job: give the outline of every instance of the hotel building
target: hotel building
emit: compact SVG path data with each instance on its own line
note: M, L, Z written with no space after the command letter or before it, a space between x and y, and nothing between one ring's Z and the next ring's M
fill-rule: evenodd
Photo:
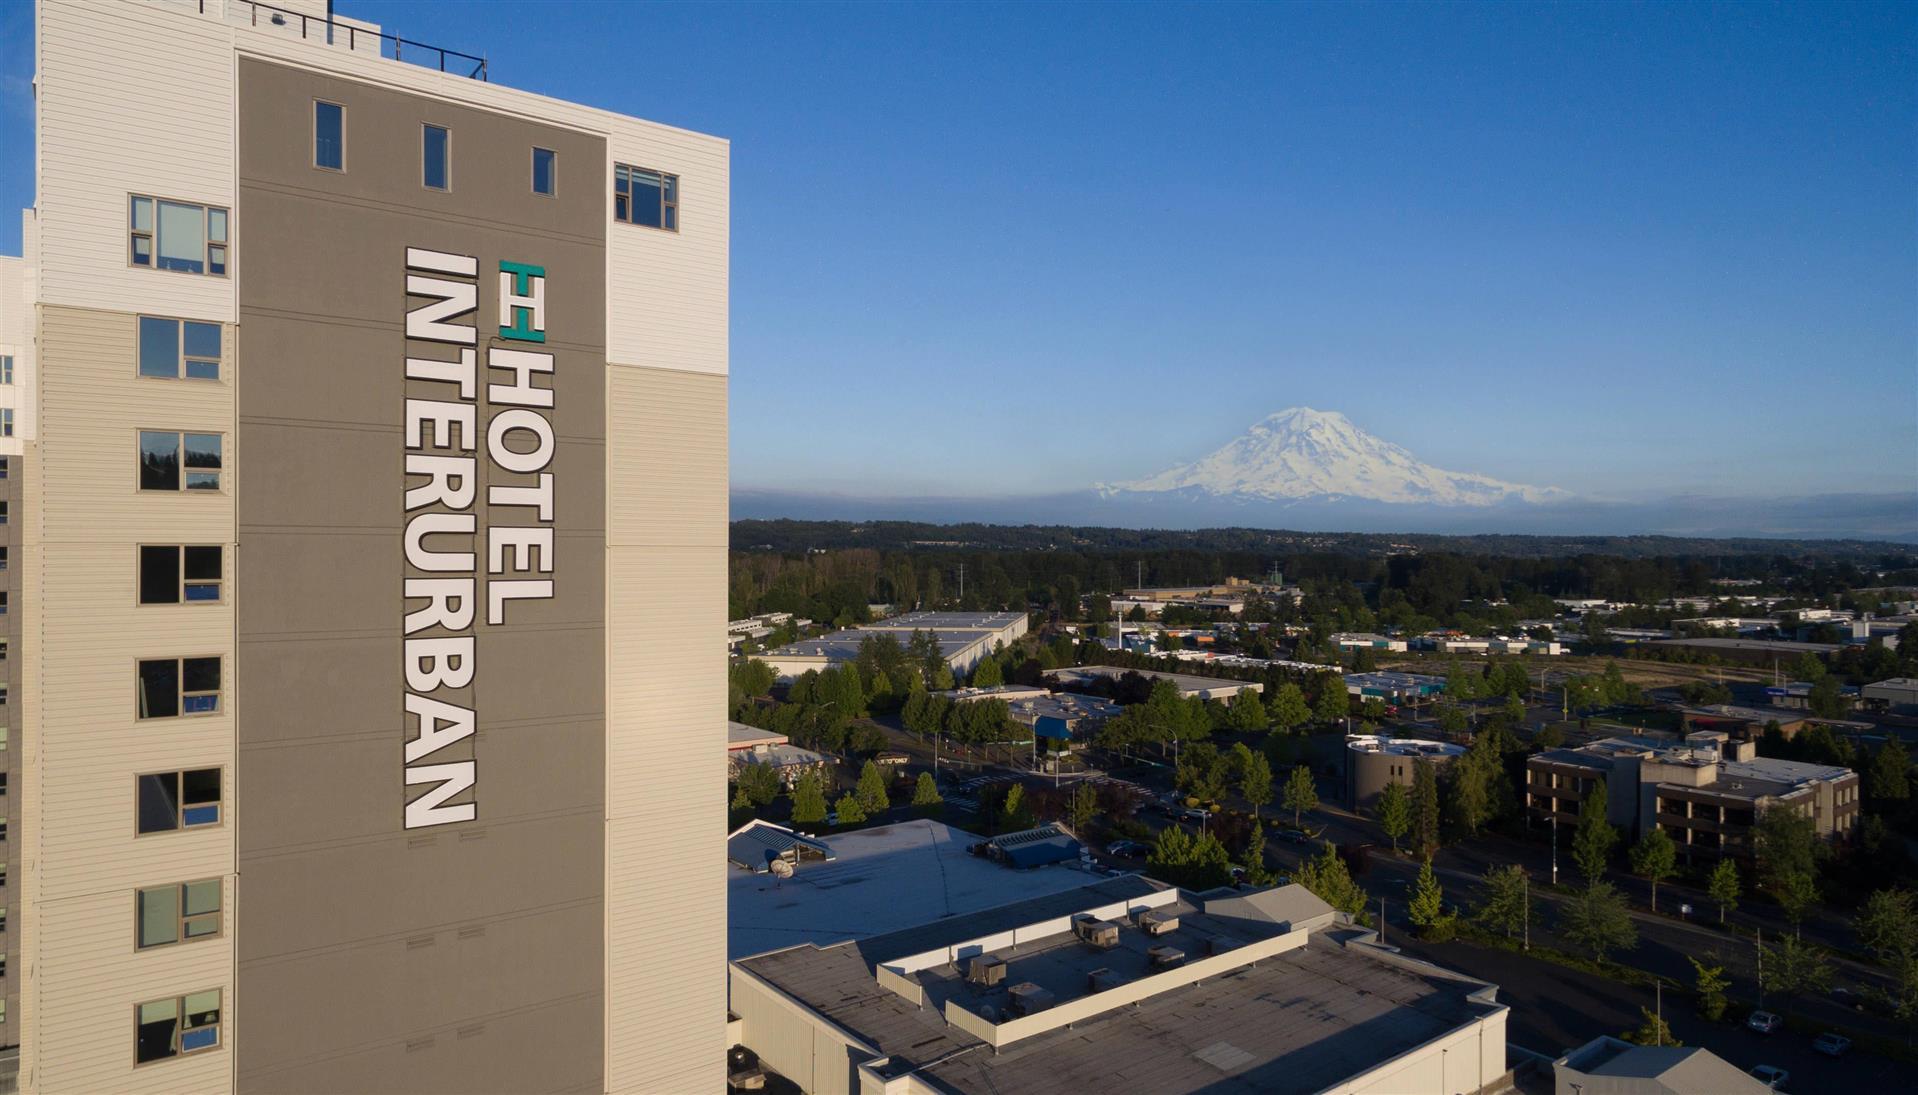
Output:
M16 1046L23 1091L712 1091L724 1082L725 1037L724 663L679 638L725 622L728 146L723 140L498 86L486 62L329 15L324 0L37 0L37 199L24 218L24 256L0 262L0 453L5 488L6 774L4 1042Z

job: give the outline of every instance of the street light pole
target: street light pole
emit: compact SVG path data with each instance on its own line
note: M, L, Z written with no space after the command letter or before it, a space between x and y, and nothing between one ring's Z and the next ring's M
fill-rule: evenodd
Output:
M1523 947L1529 953L1529 872L1527 872L1524 879L1523 900Z
M1553 813L1551 819L1551 877L1554 888L1558 885L1558 870L1556 830L1557 826L1556 814L1557 810L1557 799L1555 795L1552 800Z

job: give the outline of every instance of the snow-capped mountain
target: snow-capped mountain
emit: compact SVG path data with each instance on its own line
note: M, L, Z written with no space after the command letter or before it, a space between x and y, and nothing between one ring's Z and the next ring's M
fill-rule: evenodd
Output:
M1422 463L1404 449L1364 432L1339 413L1296 407L1273 414L1236 439L1196 462L1181 465L1145 479L1096 486L1101 495L1171 495L1289 503L1308 500L1360 499L1383 503L1455 506L1489 506L1515 502L1540 503L1570 498L1566 490L1507 482L1476 474L1448 471Z

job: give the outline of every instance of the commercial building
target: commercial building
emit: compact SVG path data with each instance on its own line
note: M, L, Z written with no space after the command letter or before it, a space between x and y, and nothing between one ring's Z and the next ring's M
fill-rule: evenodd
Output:
M1874 707L1898 714L1909 714L1918 713L1918 678L1894 678L1862 686L1859 693L1862 701L1867 707Z
M1554 1095L1717 1095L1767 1095L1772 1089L1711 1052L1700 1047L1640 1046L1607 1036L1601 1036L1553 1061Z
M889 635L903 645L910 642L914 633L925 633L936 642L942 655L956 674L965 674L989 655L1026 634L1029 624L1024 612L915 612L823 636L787 644L758 655L784 677L793 677L857 659L862 644L875 635Z
M729 779L736 775L739 769L748 764L758 764L772 767L786 787L792 787L807 772L828 772L836 762L832 757L793 745L786 735L728 721L728 759Z
M1397 653L1402 653L1408 650L1408 641L1402 638L1391 637L1370 633L1343 633L1333 635L1332 640L1340 651L1351 651L1365 649Z
M1116 680L1132 672L1153 681L1165 680L1174 684L1185 698L1229 700L1242 691L1263 692L1263 683L1232 680L1153 670L1136 670L1110 666L1085 666L1045 671L1044 676L1063 685L1086 685L1099 680Z
M1506 1009L1495 988L1376 946L1374 934L1351 929L1304 887L1192 893L1131 876L960 917L934 919L887 935L827 946L806 943L734 961L730 996L742 1042L770 1069L815 1095L969 1093L1028 1095L1065 1091L1185 1093L1479 1091L1506 1086Z
M488 83L485 62L328 15L323 0L153 0L139 4L41 0L37 5L37 197L0 311L15 374L7 475L14 634L9 846L29 849L9 872L6 1040L19 1042L24 1091L712 1091L724 1081L724 666L709 647L669 637L714 633L726 619L728 156L726 141Z
M1422 761L1438 766L1443 766L1464 753L1466 748L1457 744L1417 739L1395 738L1388 735L1347 735L1343 762L1347 804L1356 809L1370 810L1386 787L1395 784L1408 788L1412 786L1416 764Z
M1392 672L1375 672L1371 673L1346 673L1343 677L1348 694L1362 698L1375 698L1393 702L1404 702L1432 697L1442 693L1446 686L1445 678L1427 675Z
M944 612L923 611L909 613L858 626L860 631L890 632L904 644L916 630L934 633L953 632L987 632L993 645L1008 646L1029 632L1029 617L1022 611L982 612Z
M1771 667L1783 665L1807 653L1823 657L1834 655L1843 647L1838 644L1733 638L1701 637L1697 638L1676 638L1651 640L1644 645L1664 650L1688 652L1701 657L1712 657L1726 663Z
M1607 791L1607 819L1637 838L1656 825L1673 837L1685 861L1726 856L1752 859L1755 827L1761 814L1772 809L1791 809L1811 819L1818 834L1831 839L1849 832L1859 818L1859 778L1855 772L1839 767L1757 757L1753 742L1732 740L1719 733L1697 732L1680 741L1658 738L1609 738L1579 748L1549 750L1527 759L1526 802L1533 818L1575 825L1581 804L1603 779Z

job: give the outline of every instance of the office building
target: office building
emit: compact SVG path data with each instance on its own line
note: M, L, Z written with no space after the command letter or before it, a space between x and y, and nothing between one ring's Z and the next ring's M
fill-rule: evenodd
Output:
M1166 681L1175 686L1183 698L1214 699L1228 701L1242 691L1263 692L1265 686L1261 683L1153 670L1137 670L1111 666L1085 666L1044 671L1043 677L1066 687L1083 687L1101 681L1116 681L1132 673L1153 682Z
M1396 784L1411 789L1417 764L1422 761L1439 768L1466 752L1465 746L1443 742L1378 735L1347 734L1343 757L1346 803L1355 809L1370 811L1388 785Z
M1548 750L1528 758L1526 796L1529 812L1537 820L1576 824L1581 803L1604 780L1608 820L1636 839L1656 824L1672 837L1684 862L1708 861L1727 855L1750 861L1754 853L1754 832L1760 815L1771 809L1791 809L1813 820L1815 833L1830 840L1848 833L1857 822L1860 803L1859 777L1851 769L1757 756L1753 742L1728 739L1724 734L1706 731L1688 734L1682 741L1642 737L1609 738L1580 747Z
M770 665L781 677L793 677L856 660L863 644L877 636L890 637L905 647L917 633L930 637L955 674L969 673L979 662L1028 633L1028 619L1024 612L914 612L822 636L786 644L756 656Z
M1552 1061L1554 1095L1739 1095L1766 1095L1773 1089L1707 1050L1698 1047L1640 1046L1607 1036L1601 1036Z
M725 141L496 85L483 61L413 39L505 33L522 9L487 27L409 27L404 42L315 0L37 3L37 189L21 260L0 279L0 332L15 370L9 462L12 711L9 900L6 1037L18 1040L23 1091L715 1091L724 1078L724 668L708 647L663 636L710 634L725 622L728 147Z
M1374 1093L1499 1090L1511 1083L1506 1064L1506 1009L1492 987L1376 946L1372 933L1354 930L1302 886L1193 893L1131 875L958 917L935 918L888 934L834 944L802 943L732 962L731 997L740 1039L764 1067L816 1095L1035 1094L1058 1092L1248 1093L1277 1091Z

